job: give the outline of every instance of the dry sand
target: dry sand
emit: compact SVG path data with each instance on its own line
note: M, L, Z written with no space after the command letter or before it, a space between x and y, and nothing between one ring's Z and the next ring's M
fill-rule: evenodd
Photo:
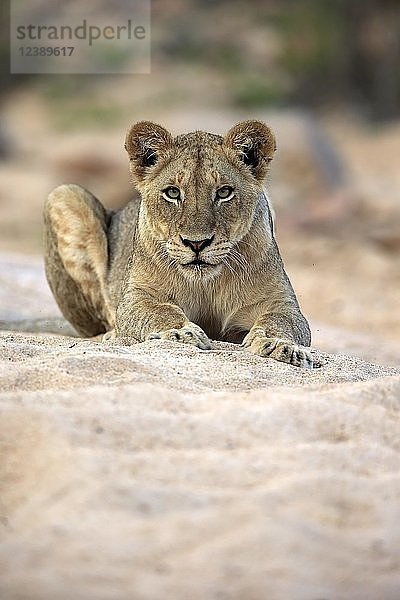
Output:
M253 356L236 346L217 342L211 353L168 342L153 341L127 348L53 335L4 332L0 334L0 598L7 600L127 600L233 600L337 600L397 600L400 596L400 369L399 350L364 334L359 336L316 323L316 354L324 366L310 372ZM57 311L44 282L42 269L34 261L2 256L0 319L56 317ZM332 354L335 347L348 354Z

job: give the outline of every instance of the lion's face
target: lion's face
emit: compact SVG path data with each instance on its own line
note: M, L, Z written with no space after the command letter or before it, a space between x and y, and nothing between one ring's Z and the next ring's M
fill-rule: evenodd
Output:
M162 127L145 122L137 124L128 132L126 146L131 158L131 171L133 180L141 194L143 202L142 209L150 234L160 244L156 259L167 261L189 277L217 275L225 264L228 269L241 260L235 246L245 236L251 227L262 190L262 183L275 148L275 140L269 129L262 123L250 121L235 126L224 138L203 132L182 135L174 138Z

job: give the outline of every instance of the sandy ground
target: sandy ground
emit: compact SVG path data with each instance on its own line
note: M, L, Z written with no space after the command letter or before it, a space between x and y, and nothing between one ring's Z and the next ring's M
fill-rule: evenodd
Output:
M152 341L129 348L101 344L72 337L4 331L0 335L0 597L5 600L135 599L200 600L312 600L323 599L398 600L400 593L400 499L399 451L400 352L397 346L365 333L357 334L319 322L313 324L316 356L324 363L320 370L306 371L253 356L236 346L217 342L210 353L167 342ZM45 284L42 267L36 259L4 254L0 259L0 320L58 317L58 312Z

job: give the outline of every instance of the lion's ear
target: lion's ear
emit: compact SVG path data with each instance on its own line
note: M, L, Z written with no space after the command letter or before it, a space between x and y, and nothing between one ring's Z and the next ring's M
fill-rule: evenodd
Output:
M275 137L270 129L265 123L255 120L248 120L237 124L228 131L224 139L224 144L235 152L240 161L247 165L255 177L259 180L263 180L267 172L269 163L273 158L276 147Z
M148 121L141 121L131 126L126 135L125 144L125 148L130 156L132 173L138 180L142 179L147 169L156 164L159 158L166 150L172 146L172 136L166 129L159 125Z

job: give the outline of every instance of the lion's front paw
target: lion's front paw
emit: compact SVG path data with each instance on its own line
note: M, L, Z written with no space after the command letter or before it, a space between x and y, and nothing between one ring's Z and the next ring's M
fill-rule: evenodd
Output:
M243 341L242 345L253 353L263 357L270 357L276 360L290 364L294 366L310 369L317 366L314 362L310 349L296 344L292 341L273 337L266 337L263 332L256 331L254 332L250 331Z
M117 336L116 335L115 329L111 329L104 334L102 336L102 341L105 342L111 340L115 340Z
M161 339L180 342L182 343L191 344L203 350L210 350L212 346L210 341L202 329L194 323L191 322L181 328L177 329L172 329L151 333L147 336L146 340Z

